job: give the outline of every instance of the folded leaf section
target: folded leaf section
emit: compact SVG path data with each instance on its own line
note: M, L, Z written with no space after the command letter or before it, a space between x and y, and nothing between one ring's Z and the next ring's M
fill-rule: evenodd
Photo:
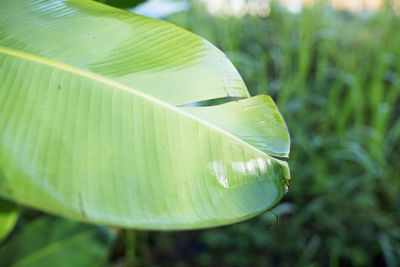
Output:
M197 117L209 122L221 129L228 132L265 153L272 156L287 158L289 157L290 143L290 136L286 125L279 111L270 96L264 95L260 95L255 97L220 105L204 107L181 107L186 111Z

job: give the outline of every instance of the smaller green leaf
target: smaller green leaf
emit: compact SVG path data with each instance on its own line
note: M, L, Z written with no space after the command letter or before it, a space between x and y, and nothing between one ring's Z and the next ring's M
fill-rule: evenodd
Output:
M21 232L16 235L0 249L0 266L38 266L42 267L53 266L100 266L107 258L108 252L114 241L114 235L108 228L78 223L62 219L47 217L43 217L26 226Z
M13 229L18 219L19 215L18 207L16 204L0 199L0 242L4 240Z

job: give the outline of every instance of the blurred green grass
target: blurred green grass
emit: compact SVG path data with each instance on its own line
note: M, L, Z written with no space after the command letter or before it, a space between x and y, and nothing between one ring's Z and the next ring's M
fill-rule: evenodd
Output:
M154 265L173 264L188 266L400 266L400 23L400 19L388 6L375 13L352 13L334 10L324 3L305 8L300 14L292 14L274 4L271 13L267 18L249 16L237 17L221 17L209 15L200 4L195 1L190 11L173 15L168 20L204 37L227 54L242 75L252 95L269 94L275 99L288 125L292 138L292 150L289 164L292 172L292 186L282 202L274 210L280 219L277 223L274 213L270 212L244 223L212 230L177 233L150 233L142 243L146 252L141 260Z

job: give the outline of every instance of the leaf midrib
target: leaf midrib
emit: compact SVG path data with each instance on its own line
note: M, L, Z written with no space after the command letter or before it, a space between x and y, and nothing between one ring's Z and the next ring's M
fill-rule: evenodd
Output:
M197 117L183 110L176 106L172 105L153 96L140 91L128 86L102 76L95 74L91 72L80 69L76 67L47 58L29 53L15 50L0 45L0 53L6 54L13 56L18 57L25 60L29 60L37 63L54 67L66 71L77 74L84 77L98 81L128 92L135 95L166 108L174 111L192 119L214 130L232 138L233 139L254 150L263 154L264 155L280 164L280 160L275 158L275 156L270 155L266 153L244 141L238 137L214 125L207 121Z

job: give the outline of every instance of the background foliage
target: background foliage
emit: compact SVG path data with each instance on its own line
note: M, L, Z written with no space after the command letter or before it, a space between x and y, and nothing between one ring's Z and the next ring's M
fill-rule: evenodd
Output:
M279 223L271 212L244 223L217 229L187 233L150 233L151 261L160 264L173 260L189 266L192 262L202 266L242 265L267 266L353 266L378 265L397 266L400 262L400 147L400 18L389 8L384 8L376 13L352 13L334 10L324 3L306 8L299 14L292 14L276 5L271 8L271 14L267 18L247 16L241 17L217 17L209 15L198 5L188 12L174 15L169 20L208 39L227 54L242 75L252 95L267 93L275 99L288 125L292 138L292 151L289 163L292 173L292 185L284 201L273 210L279 216Z
M224 51L242 75L252 95L268 93L275 99L289 127L292 138L292 149L290 163L292 175L292 185L284 200L270 212L243 223L210 230L182 232L120 232L109 258L110 265L118 266L134 262L139 266L169 266L173 264L180 266L343 266L396 266L400 264L400 164L400 43L400 18L387 6L375 13L352 13L334 10L325 4L308 7L298 14L292 14L274 4L268 17L247 16L239 17L215 16L208 14L200 4L194 2L191 10L170 16L168 20L204 37ZM15 232L34 221L38 214L31 211L25 211Z

